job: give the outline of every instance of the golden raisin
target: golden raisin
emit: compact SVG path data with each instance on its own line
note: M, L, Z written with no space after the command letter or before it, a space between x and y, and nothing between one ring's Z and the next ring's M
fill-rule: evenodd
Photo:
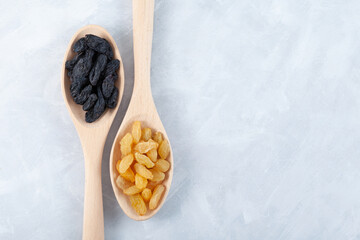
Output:
M139 142L134 148L134 150L139 152L140 153L146 153L151 150L154 149L156 149L158 147L158 143L157 143L151 139L149 141L145 142Z
M156 132L154 135L153 139L158 143L160 144L162 142L163 138L161 133L160 132Z
M145 141L147 141L151 138L152 132L150 128L143 128L142 131L142 139Z
M154 167L155 164L150 160L150 158L144 155L137 152L135 152L135 158L138 163L139 161L139 163L144 165L148 168L150 168Z
M124 173L130 166L133 161L134 157L133 158L133 154L128 154L130 155L125 156L121 161L119 165L119 171L120 173Z
M141 195L145 202L148 202L150 199L152 195L152 193L150 189L149 188L145 188L142 192Z
M158 152L160 156L162 159L166 159L170 151L170 147L168 142L165 138L161 143L159 147Z
M155 164L155 168L161 171L161 172L165 172L169 170L170 166L170 163L168 161L161 159L159 159Z
M130 152L131 154L131 145L133 141L132 135L129 133L128 133L121 139L120 144L120 149L123 156L128 155Z
M147 187L148 188L151 190L152 190L158 185L162 183L162 181L149 181Z
M154 190L151 198L149 204L149 209L154 209L156 208L163 193L165 189L166 188L162 185L158 185Z
M140 121L135 121L132 126L132 134L134 143L138 143L141 137L141 125Z
M149 151L145 154L152 160L150 161L156 162L157 160L157 150L155 149L153 149Z
M166 175L162 172L156 169L150 169L148 170L152 173L153 177L151 180L154 181L160 181L164 180L165 176Z
M131 183L126 180L126 179L119 175L116 179L116 184L119 188L123 190L131 186Z
M120 173L119 168L119 167L121 160L118 160L116 164L116 168L118 172L119 173Z
M141 192L141 189L139 189L134 185L132 186L127 188L123 190L124 194L129 195L131 195Z
M129 133L128 133L121 139L120 144L123 145L131 145L133 141L133 138L131 134Z
M147 208L144 201L140 195L141 194L130 195L130 202L135 211L140 215L144 215L146 213L147 209Z
M143 177L137 173L135 176L135 184L138 189L144 189L146 186L148 182L146 178Z
M148 179L152 179L153 178L153 174L144 166L138 163L135 163L134 167L136 172L137 173L142 176Z
M131 182L134 182L135 181L135 177L134 173L131 168L130 166L125 172L126 173L122 173L121 176L125 178L127 180Z
M122 156L126 156L127 155L130 153L131 153L131 145L121 145L120 148L122 155Z

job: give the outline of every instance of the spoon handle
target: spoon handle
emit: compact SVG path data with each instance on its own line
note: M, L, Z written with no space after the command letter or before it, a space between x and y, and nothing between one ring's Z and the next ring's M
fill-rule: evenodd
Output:
M83 240L87 240L91 239L96 240L104 240L104 229L103 206L102 192L101 175L101 163L103 151L103 145L97 141L93 141L89 145L90 140L86 145L83 145L84 156L85 160L85 183L84 206L83 231Z
M152 100L150 81L150 75L151 53L152 47L153 29L154 7L154 0L133 0L133 27L134 61L134 86L133 95L143 100Z

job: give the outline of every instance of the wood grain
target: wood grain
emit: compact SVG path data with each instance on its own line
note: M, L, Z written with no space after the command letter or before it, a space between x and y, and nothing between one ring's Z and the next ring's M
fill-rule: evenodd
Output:
M156 209L152 210L148 210L144 216L138 216L131 206L128 196L124 195L120 189L116 186L115 180L118 175L115 167L117 160L121 159L120 147L119 143L121 139L127 132L131 132L131 126L134 121L141 121L143 127L148 127L155 131L160 131L165 138L169 140L165 130L156 109L151 92L150 77L151 55L153 29L154 7L154 0L133 0L133 25L134 57L134 70L135 74L133 94L126 114L113 144L110 159L110 173L111 181L116 198L124 212L131 218L135 220L145 220L150 218L156 214L162 206L168 194L171 184L173 173L173 155L171 150L168 159L171 165L169 170L166 174L163 184L165 187L165 192Z
M108 133L121 101L123 95L124 83L125 78L121 56L114 40L108 32L102 27L95 25L89 25L82 28L75 33L68 46L62 67L62 72L61 83L63 96L69 112L80 138L83 150L85 162L85 188L84 205L83 240L95 239L94 240L104 239L104 228L103 207L102 196L101 173L101 164L104 146ZM116 107L113 109L107 109L99 119L92 123L85 122L85 113L82 109L82 106L75 103L70 94L70 82L65 69L65 62L74 57L75 54L72 50L73 43L86 34L90 33L106 39L110 44L114 52L114 58L120 60L120 67L117 73L120 77L115 83L119 90L119 95Z

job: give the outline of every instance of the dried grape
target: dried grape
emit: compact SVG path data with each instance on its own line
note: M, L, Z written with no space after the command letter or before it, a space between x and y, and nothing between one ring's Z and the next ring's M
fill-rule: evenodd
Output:
M124 194L129 195L131 195L136 194L141 192L141 189L139 189L134 185L132 186L127 188L123 190Z
M162 141L159 147L158 152L160 156L162 159L166 159L170 151L170 147L168 142L166 139Z
M129 168L132 163L134 159L134 158L133 154L128 154L130 155L125 156L121 161L119 165L119 172L121 173L125 173L125 171Z
M94 107L92 108L87 112L86 111L85 118L86 122L90 123L96 121L102 114L105 110L105 101L102 95L100 88L98 86L97 91L98 99L96 102Z
M131 185L132 184L125 179L125 178L120 175L116 178L116 184L119 188L123 190L129 188Z
M112 93L114 88L115 76L111 75L109 75L103 80L102 85L102 91L105 98L109 98L110 97Z
M151 138L152 132L150 128L143 128L142 131L142 139L145 141L147 141Z
M120 64L120 61L118 59L114 59L110 61L109 61L105 69L105 71L104 76L107 77L107 76L116 74L116 72L119 68Z
M144 189L146 186L148 182L146 178L143 177L137 173L135 176L135 184L138 189Z
M162 142L163 138L161 133L160 132L156 132L154 135L153 139L158 143L160 144Z
M139 152L140 153L146 153L151 150L154 149L156 149L158 146L158 144L151 139L147 142L139 142L134 148L134 150Z
M153 174L144 166L138 163L135 163L134 167L136 172L137 173L142 176L146 178L151 180L153 178Z
M99 54L94 64L94 66L91 70L89 76L90 83L94 86L96 86L98 82L102 71L105 69L107 61L107 56L103 54Z
M73 47L73 51L77 53L85 51L87 49L86 40L85 42L85 37L80 38L77 42L76 41Z
M86 111L90 110L95 104L98 98L96 94L94 93L90 94L90 95L86 101L83 106L83 110Z
M150 161L156 162L157 160L157 150L155 149L153 149L149 151L145 154L152 160Z
M152 176L153 176L151 180L154 181L163 181L165 177L165 174L162 172L156 169L149 169L150 173L151 171Z
M87 86L76 96L74 98L75 103L80 104L84 104L89 97L90 93L91 95L92 90L92 86L90 85Z
M131 182L134 182L135 180L135 175L131 168L130 166L126 171L125 173L121 174L119 174L127 180Z
M137 152L135 152L135 158L137 162L144 165L148 168L150 168L154 167L155 164L151 161L149 157L146 156Z
M161 159L159 159L155 164L155 168L160 171L163 172L164 172L168 171L170 167L170 163L168 161Z
M87 34L85 38L86 40L87 46L97 52L104 54L110 59L114 58L113 57L113 53L110 45L107 41L107 40L91 34Z
M135 121L132 126L132 134L134 143L138 143L141 137L141 125L140 121Z
M156 208L163 193L165 189L166 188L162 185L158 185L154 190L151 198L149 204L149 209L151 209L151 210Z
M144 215L147 211L147 209L144 201L140 195L141 194L135 194L130 196L130 201L131 205L136 212L140 215Z
M149 188L145 188L141 193L141 195L144 201L147 202L149 201L152 195L152 193L150 189Z
M111 109L115 108L117 103L119 92L117 88L115 86L111 95L106 101L106 106Z

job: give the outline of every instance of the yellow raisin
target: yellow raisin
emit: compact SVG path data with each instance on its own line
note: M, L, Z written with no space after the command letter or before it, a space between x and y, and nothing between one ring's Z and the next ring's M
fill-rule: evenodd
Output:
M140 153L146 153L151 150L153 149L157 149L158 145L158 143L157 143L151 139L149 141L145 142L139 142L134 148L134 150L139 152Z
M130 166L133 161L134 157L133 154L128 154L130 155L125 156L121 161L119 165L119 171L120 173L124 173Z
M166 159L170 151L170 147L168 142L165 138L161 143L159 147L158 152L160 156L162 159Z
M149 181L147 187L148 188L151 190L152 190L158 185L162 183L162 181Z
M156 162L157 160L157 150L155 149L153 149L149 151L145 154L152 160L150 161Z
M152 193L150 189L149 188L145 188L142 192L141 195L145 202L148 202L150 199L152 195Z
M138 189L144 189L146 186L148 182L146 178L143 177L137 173L135 176L135 184Z
M160 172L165 172L169 170L170 166L170 163L168 161L161 159L160 159L155 163L155 167L156 169L162 171Z
M134 185L132 186L127 188L123 190L124 194L129 195L137 194L137 193L141 192L141 189L139 189Z
M119 167L121 160L118 160L116 164L116 168L118 172L119 173L120 173L119 168Z
M163 140L162 135L160 132L156 132L154 135L153 139L158 143L160 144L162 141Z
M131 145L133 141L133 138L131 134L129 133L128 133L121 139L120 144L121 145Z
M141 125L140 121L135 121L132 126L132 131L133 141L134 143L138 143L141 137Z
M131 168L130 166L125 172L126 173L121 174L122 177L131 182L134 182L135 181L135 177L134 173Z
M162 185L157 185L159 186L156 186L154 190L151 198L149 204L149 209L154 209L156 208L163 193L165 189L166 188Z
M153 177L151 180L154 181L160 181L164 180L165 176L166 175L162 172L156 169L150 169L148 170L152 173Z
M142 139L145 141L147 141L151 138L152 132L150 128L143 128L142 131Z
M144 155L137 152L135 152L135 158L138 163L139 161L139 163L144 165L148 168L150 168L154 167L155 164L150 160L150 158Z
M127 155L130 153L131 153L131 145L121 145L120 148L122 155L122 156L126 156Z
M119 188L123 190L131 186L131 183L129 182L123 177L119 175L116 179L116 184Z
M142 176L148 179L152 179L153 177L152 173L144 166L138 163L135 163L134 167L136 172L137 173Z
M141 194L135 194L130 196L130 201L131 205L136 212L140 215L144 215L147 211L147 208L144 201L140 195Z

